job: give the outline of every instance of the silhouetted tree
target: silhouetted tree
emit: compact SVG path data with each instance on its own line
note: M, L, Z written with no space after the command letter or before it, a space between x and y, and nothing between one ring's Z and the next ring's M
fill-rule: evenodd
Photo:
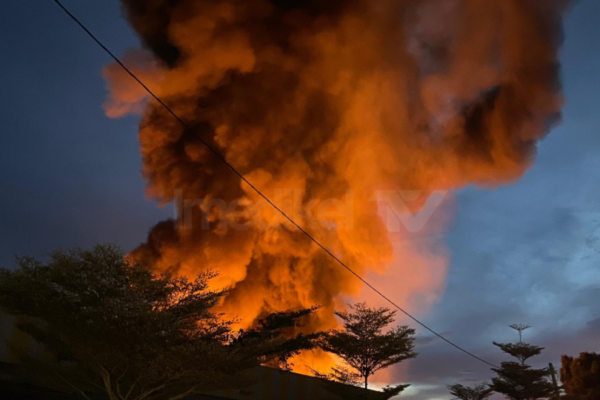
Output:
M523 332L531 327L530 325L524 324L512 324L508 326L518 332L519 337L519 341L521 344L522 340Z
M91 392L104 392L112 400L179 400L192 394L220 389L241 387L251 382L254 367L264 363L286 364L288 358L301 349L310 349L316 336L297 335L290 338L282 333L294 327L299 319L310 314L313 310L303 310L293 313L268 316L253 329L239 332L232 331L230 323L211 310L226 292L222 290L209 290L208 283L216 274L208 272L193 279L154 275L145 265L127 260L119 249L111 246L98 246L90 251L78 250L54 252L46 265L30 258L18 259L18 270L0 270L0 308L18 318L18 327L43 345L49 357L34 357L25 353L20 354L23 364L39 382L69 392L75 392L88 400Z
M450 390L450 394L454 396L458 400L483 400L487 399L492 396L493 390L488 386L490 385L482 384L472 387L468 387L461 384L453 384L446 387Z
M595 353L581 353L579 357L575 358L567 356L561 356L562 365L560 375L564 390L569 399L580 400L596 400L600 399L600 355Z
M368 378L376 372L407 359L414 358L417 354L413 351L415 330L405 326L399 326L386 331L384 330L394 322L395 311L391 311L387 308L370 308L364 303L359 303L349 306L352 312L335 312L337 316L343 320L344 330L334 330L324 337L320 344L323 349L340 357L352 368L357 371L359 375L364 381L364 387L368 389ZM387 388L392 391L396 388Z
M315 377L331 382L338 383L342 385L330 386L326 386L327 390L337 395L342 399L347 400L387 400L398 395L411 385L406 385L386 386L380 391L370 391L366 389L356 390L356 388L363 386L361 375L343 366L334 366L329 374L324 374L310 368Z
M499 376L492 379L493 384L492 386L493 390L506 396L506 398L513 400L536 400L550 397L553 392L553 386L548 380L550 373L548 368L534 369L525 363L529 359L540 354L543 348L522 342L522 332L530 327L525 325L512 325L511 328L515 329L519 334L519 343L493 343L504 352L518 360L518 362L511 361L501 363L501 367L492 369Z
M241 330L233 335L229 345L234 348L238 347L244 349L252 346L256 346L261 364L288 371L294 366L288 361L303 351L311 350L317 347L318 339L323 336L323 332L319 332L310 334L298 333L298 329L303 327L302 322L319 308L317 307L295 311L273 313L258 321L255 328Z
M360 374L353 371L343 366L338 365L332 368L330 373L324 374L314 369L310 368L314 376L318 378L347 385L359 387L363 385L362 378Z
M379 391L368 390L362 387L361 381L361 377L342 367L334 367L331 374L323 374L313 371L315 376L324 380L323 384L325 389L329 392L337 396L337 398L344 400L387 400L398 395L411 385L406 385L388 386ZM332 398L327 395L326 399Z

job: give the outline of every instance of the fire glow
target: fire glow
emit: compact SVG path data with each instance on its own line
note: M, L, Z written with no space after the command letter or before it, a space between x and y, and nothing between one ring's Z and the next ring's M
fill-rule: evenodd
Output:
M139 136L148 196L164 204L187 199L193 207L179 210L186 220L159 222L133 256L150 258L155 268L192 276L209 268L221 272L214 284L233 288L221 307L228 315L240 317L247 325L266 313L321 305L321 313L304 329L328 329L337 326L331 310L343 307L343 299L361 294L361 283L339 266L304 235L261 203L260 197L205 148L198 137L218 148L228 161L269 198L281 193L282 208L288 200L298 223L359 274L386 273L386 289L393 298L409 310L428 307L443 291L448 252L438 238L416 244L407 239L392 245L388 227L373 196L381 190L420 193L408 211L419 212L431 195L473 185L492 187L517 181L534 161L536 145L559 120L563 102L559 80L558 50L561 42L561 17L569 2L565 0L287 0L122 0L125 14L144 44L144 50L131 51L124 57L130 68L192 128L187 131L114 64L104 70L110 93L104 109L109 117L143 113ZM322 209L324 223L309 223L310 201L331 202ZM350 224L339 219L339 202L348 207L347 194L352 193ZM409 299L424 295L429 300L416 306Z

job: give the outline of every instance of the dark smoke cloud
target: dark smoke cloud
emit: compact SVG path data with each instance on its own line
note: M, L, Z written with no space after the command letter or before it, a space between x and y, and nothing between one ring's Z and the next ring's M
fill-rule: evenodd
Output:
M279 189L300 210L293 215L312 234L359 273L390 270L401 277L392 295L402 303L415 294L428 294L431 303L442 290L446 258L436 242L429 249L407 243L393 250L376 203L370 201L374 192L382 188L421 191L420 207L433 191L457 189L469 185L495 186L516 181L531 165L538 143L560 119L562 100L557 53L562 39L561 17L570 2L542 0L342 0L322 1L212 0L123 0L124 12L146 48L127 55L127 62L191 127L186 131L162 108L152 101L113 64L105 70L111 93L105 108L112 117L143 111L140 133L144 175L148 181L148 195L165 204L180 198L195 200L196 210L188 230L171 221L159 223L134 255L151 258L156 268L190 275L209 267L221 271L218 284L234 287L222 308L250 322L263 313L319 304L325 309L316 326L326 329L336 325L329 312L341 303L342 295L356 295L361 288L358 282L297 231L260 204L260 198L200 143L199 136L220 150L227 160L269 197L276 198ZM312 225L303 208L312 200L345 199L351 193L352 222L331 217L325 227ZM240 199L239 207L225 211L214 206L215 201L233 202ZM230 227L249 220L257 222L245 231Z

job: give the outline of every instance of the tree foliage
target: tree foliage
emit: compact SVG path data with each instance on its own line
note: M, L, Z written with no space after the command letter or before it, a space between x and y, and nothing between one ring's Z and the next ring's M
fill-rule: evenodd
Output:
M332 368L330 373L324 374L318 371L311 369L315 377L331 382L338 383L341 385L326 387L329 391L337 395L344 400L387 400L398 395L410 386L409 384L401 385L389 385L383 388L382 391L370 391L363 389L357 391L356 388L361 387L363 384L361 375L343 366L338 365Z
M325 374L311 368L313 375L318 378L351 386L362 386L362 379L361 375L343 366L337 365L331 369L330 373Z
M289 360L303 351L313 350L317 345L319 339L323 336L322 332L307 334L298 332L303 326L303 321L316 311L319 307L312 308L289 312L280 312L271 314L258 321L255 327L247 330L241 330L234 335L230 343L233 348L242 349L254 348L261 351L257 353L262 364L288 371L292 370L293 364Z
M30 258L19 258L17 271L0 270L0 308L18 318L18 327L44 346L49 357L42 358L21 354L22 362L39 382L89 399L89 393L105 392L111 400L179 400L191 394L225 388L241 387L250 382L252 369L263 363L287 364L287 359L301 350L311 348L316 335L286 337L283 333L295 327L300 319L310 314L314 310L303 310L293 313L268 316L253 329L239 332L231 331L232 322L223 320L223 316L211 311L226 292L222 290L210 290L208 284L215 274L207 272L190 281L186 278L154 275L145 265L127 260L119 249L111 246L98 246L91 250L56 251L47 265Z
M566 356L561 357L562 364L560 374L564 390L567 395L570 399L583 400L593 400L600 399L600 355L595 353L581 353L577 358Z
M482 384L472 387L465 386L461 384L455 384L447 386L450 391L451 395L455 396L456 399L461 400L484 400L490 398L493 392L493 391L487 384Z
M554 391L552 384L548 380L550 373L549 368L535 369L526 364L527 360L535 356L540 354L543 348L522 342L522 333L528 326L515 325L510 327L519 332L519 343L493 343L505 353L509 354L518 361L502 362L500 368L496 368L492 369L498 376L492 379L493 385L493 390L506 396L506 398L513 400L536 400L550 397Z
M380 391L367 390L361 387L360 376L355 380L356 375L343 367L334 367L331 374L321 374L315 371L315 376L324 380L325 389L329 392L344 400L387 400L398 395L411 385L386 386Z
M344 330L333 330L320 341L323 349L340 357L364 379L364 386L368 389L368 378L376 372L407 359L416 357L416 353L413 351L415 330L405 326L399 326L386 331L384 330L394 322L395 311L391 311L387 308L370 308L364 303L358 303L350 306L351 312L336 312L336 315L344 322Z

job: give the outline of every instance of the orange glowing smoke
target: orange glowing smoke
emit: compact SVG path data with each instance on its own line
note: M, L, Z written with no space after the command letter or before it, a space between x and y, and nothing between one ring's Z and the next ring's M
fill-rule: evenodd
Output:
M200 143L199 136L214 146L253 184L294 216L307 230L362 276L371 271L383 273L392 265L385 290L410 310L409 298L424 295L429 305L442 290L448 253L442 243L431 240L392 246L372 195L381 188L430 192L476 185L490 187L516 181L532 163L537 143L559 119L563 100L558 77L557 53L561 38L561 18L568 1L549 0L122 0L128 20L142 39L146 49L130 53L125 60L191 128L187 132L114 64L104 70L111 94L104 108L112 118L143 110L140 135L144 177L148 180L148 196L165 204L176 200L184 215L186 207L194 210L183 223L168 220L157 225L134 254L151 259L157 269L192 275L210 267L221 272L216 284L233 287L222 308L249 324L264 313L320 305L324 308L310 328L331 328L337 325L330 310L342 306L344 296L355 296L362 290L359 282L287 222L278 219L258 196ZM320 223L315 224L306 208L312 203L319 212Z

